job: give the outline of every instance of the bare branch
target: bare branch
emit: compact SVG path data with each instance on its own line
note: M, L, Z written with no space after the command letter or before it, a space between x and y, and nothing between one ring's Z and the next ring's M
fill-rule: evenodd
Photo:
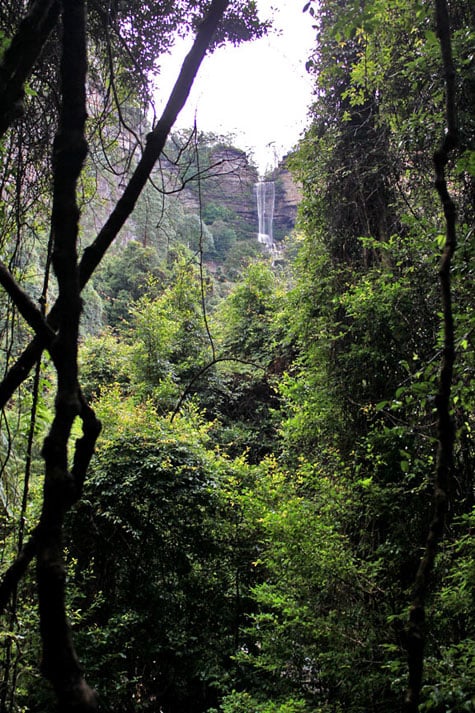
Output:
M10 598L15 591L19 583L26 572L29 565L35 556L36 552L36 531L34 531L29 541L24 546L15 560L6 571L0 583L0 614L3 613Z
M36 306L27 293L22 289L6 266L0 262L0 283L5 289L21 314L38 336L43 340L48 342L54 336L54 332L47 324L40 310Z
M80 266L81 287L86 284L105 253L134 209L137 200L150 174L164 147L166 140L175 121L187 99L196 75L220 20L230 0L213 0L207 16L201 24L192 47L184 61L179 75L163 113L156 127L148 136L143 154L130 180L116 206L95 240L84 252Z
M0 65L0 105L2 109L0 113L0 138L16 118L22 115L23 110L24 84L30 75L34 65L40 54L46 41L55 25L59 15L59 4L57 0L36 0L32 5L30 11L21 22L17 33L13 38Z
M0 384L0 408L4 408L6 404L18 388L27 378L31 370L40 357L45 346L49 346L52 340L45 340L35 337L26 348L18 359L9 370Z
M65 514L77 497L78 491L73 474L68 471L68 445L74 420L81 411L77 359L79 325L81 306L77 251L79 212L76 195L77 183L88 149L84 133L86 117L86 77L87 65L85 13L84 0L62 0L61 108L59 125L53 148L53 199L52 222L53 243L52 262L59 288L58 333L54 341L56 356L55 365L58 379L54 419L42 450L45 466L45 475L42 510L38 527L36 553L39 615L43 657L41 669L45 677L52 683L61 710L88 712L98 709L95 694L85 681L74 647L65 607L65 571L63 551L63 523ZM78 458L88 464L90 457ZM88 447L90 439L86 434L84 438Z
M198 371L192 378L187 385L180 397L171 415L170 419L171 423L177 415L184 401L191 392L194 385L208 370L218 363L227 362L231 362L238 363L252 367L265 372L266 368L255 362L245 360L235 357L218 357L214 358Z
M54 147L54 184L53 217L54 248L52 259L59 286L59 298L47 320L51 332L35 338L0 387L1 398L7 398L26 376L44 348L54 341L62 358L57 360L58 388L55 417L42 451L46 471L42 512L31 550L37 557L37 576L43 656L42 671L54 686L61 710L94 711L97 707L96 694L86 685L74 648L65 610L65 572L63 559L62 532L64 515L80 493L100 427L99 423L80 393L77 380L77 340L80 310L80 290L85 285L132 210L162 150L171 128L188 95L195 76L216 28L228 4L228 0L213 0L209 13L200 27L192 49L186 59L162 117L155 128L148 136L142 158L115 209L94 242L85 252L78 269L76 251L77 230L79 215L75 197L76 183L86 152L84 137L85 105L84 87L85 71L85 36L83 3L76 0L63 0L63 53L61 73L63 102L60 124ZM83 420L83 437L77 441L73 469L68 471L67 447L73 421L78 412ZM23 557L7 575L4 592L13 591L7 585L10 580L17 582L29 563Z
M75 483L75 500L79 499L82 495L82 491L87 470L91 459L93 455L96 442L101 430L101 423L96 417L94 411L88 404L83 394L80 391L79 398L81 407L80 414L83 426L83 437L76 441L73 467L71 472Z
M200 26L192 48L186 58L162 116L154 130L148 135L145 150L135 171L111 215L93 243L84 252L80 265L80 288L85 286L107 250L132 212L139 196L164 146L174 122L185 103L196 75L219 22L229 4L229 0L213 0L208 15ZM0 408L5 405L19 386L24 380L48 343L37 337L30 344L10 370L0 384ZM47 322L53 329L57 328L59 303L57 302L48 316Z

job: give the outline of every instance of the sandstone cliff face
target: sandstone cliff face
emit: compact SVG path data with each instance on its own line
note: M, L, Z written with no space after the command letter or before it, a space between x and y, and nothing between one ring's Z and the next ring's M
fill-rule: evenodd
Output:
M230 210L235 212L240 221L243 235L250 237L257 231L257 207L255 198L254 187L258 179L257 169L249 161L245 152L234 148L218 148L211 153L211 165L215 164L216 168L211 170L215 175L209 179L209 185L205 189L206 198L211 198Z
M240 239L252 238L253 232L257 232L257 209L254 194L254 185L258 179L257 170L249 161L245 152L233 147L218 145L214 147L207 147L205 155L200 157L200 186L195 178L187 183L184 189L176 194L176 198L186 213L198 215L200 211L199 203L201 198L201 212L211 205L215 206L228 212L228 218L238 230ZM169 164L166 169L169 179L177 184L179 180L178 176L179 170L176 166ZM229 218L230 214L234 214L234 219Z
M294 228L296 219L298 206L302 198L300 189L293 179L285 164L281 164L272 173L271 178L275 183L275 200L274 223L274 238L277 242L283 240Z

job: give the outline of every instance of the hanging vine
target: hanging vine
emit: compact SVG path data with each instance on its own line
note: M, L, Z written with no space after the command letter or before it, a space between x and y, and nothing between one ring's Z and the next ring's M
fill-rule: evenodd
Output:
M438 422L438 443L434 491L434 509L424 552L415 577L413 599L410 611L406 638L409 672L409 681L405 702L405 710L409 713L418 712L423 672L425 633L425 602L431 574L446 521L450 493L453 462L454 426L451 411L451 392L455 353L455 341L450 270L456 245L456 207L447 187L446 170L450 155L458 146L458 136L456 110L456 76L452 55L449 11L445 0L435 0L436 20L444 70L446 93L446 132L440 147L434 154L435 186L443 208L445 219L445 244L440 262L439 273L443 320L443 337L444 343L436 402Z

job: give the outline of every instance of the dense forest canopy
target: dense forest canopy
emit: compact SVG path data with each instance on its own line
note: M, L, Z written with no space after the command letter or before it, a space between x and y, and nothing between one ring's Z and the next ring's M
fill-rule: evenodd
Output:
M1 326L0 536L2 541L0 711L152 711L174 713L382 713L390 710L455 713L475 710L474 393L475 12L472 0L310 1L302 8L315 28L315 50L306 64L315 88L307 130L286 161L266 177L276 201L276 249L271 253L257 240L256 168L232 138L172 129L204 54L220 44L252 40L269 30L253 2L100 3L94 0L7 0L0 9L0 240ZM153 116L149 83L178 32L196 36L161 118ZM300 205L296 226L292 217L297 195Z

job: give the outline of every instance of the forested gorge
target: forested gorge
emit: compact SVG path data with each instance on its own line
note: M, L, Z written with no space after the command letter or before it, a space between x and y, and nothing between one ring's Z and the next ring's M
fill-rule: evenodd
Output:
M475 120L475 8L471 0L311 0L302 8L315 28L315 51L306 64L315 88L306 131L285 162L302 194L296 228L278 233L278 260L258 245L253 186L258 171L231 138L172 130L204 54L223 44L249 41L271 31L252 1L151 3L68 0L7 0L0 6L0 176L1 428L0 535L2 542L0 711L154 711L165 713L382 713L387 711L459 713L475 710L474 422ZM195 33L195 40L160 119L152 112L153 93L160 90L160 59L178 34ZM282 192L279 169L267 177Z

